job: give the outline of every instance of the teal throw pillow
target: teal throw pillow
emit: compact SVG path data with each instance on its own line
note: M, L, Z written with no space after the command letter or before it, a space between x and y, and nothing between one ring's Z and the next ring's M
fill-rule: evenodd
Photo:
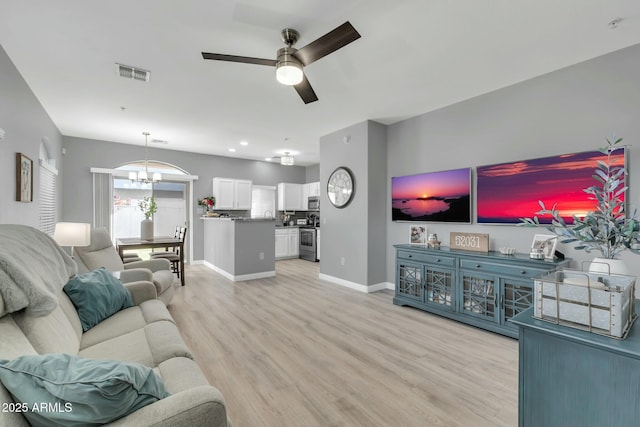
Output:
M150 368L140 364L119 362L110 360L95 360L67 354L25 355L13 360L0 360L0 380L22 410L23 414L32 426L96 426L111 422L170 395L166 390L160 378Z
M100 268L84 274L78 275L72 279L64 286L63 290L70 298L76 308L84 331L88 330L100 322L121 310L133 306L133 302L130 292L120 281L104 268Z

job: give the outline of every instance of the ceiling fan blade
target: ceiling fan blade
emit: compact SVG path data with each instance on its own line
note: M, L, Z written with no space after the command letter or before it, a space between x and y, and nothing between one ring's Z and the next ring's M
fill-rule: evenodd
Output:
M308 65L362 37L348 21L328 33L305 46L299 49L294 55L297 59L301 61L304 66Z
M294 86L294 88L299 95L302 99L305 104L317 101L318 97L310 84L306 76L303 73L303 78L302 82Z
M254 64L260 65L271 66L276 66L277 61L275 60L257 58L241 56L221 54L202 52L203 59L210 60L217 60L234 62Z

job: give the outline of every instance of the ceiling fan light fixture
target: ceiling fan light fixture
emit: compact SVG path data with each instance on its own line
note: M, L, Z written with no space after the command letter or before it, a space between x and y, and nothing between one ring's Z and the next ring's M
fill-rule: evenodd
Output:
M281 84L291 86L296 85L302 82L304 76L303 74L302 65L293 55L297 50L293 48L288 47L282 48L278 51L278 61L276 65L276 78Z

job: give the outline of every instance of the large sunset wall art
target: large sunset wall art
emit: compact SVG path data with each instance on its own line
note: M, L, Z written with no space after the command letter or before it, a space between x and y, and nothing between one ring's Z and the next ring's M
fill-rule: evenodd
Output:
M470 195L471 191L471 168L426 173L392 178L392 221L427 221L471 223L471 215Z
M592 151L478 167L477 172L477 223L519 223L521 218L533 218L540 209L539 201L543 201L548 209L555 204L561 215L569 224L573 223L573 215L580 217L595 209L597 202L588 198L592 197L582 190L600 184L593 177L599 161L606 161L607 155L598 151ZM612 163L617 166L625 166L625 157L624 148L613 151ZM547 224L551 222L551 216L539 216L540 223Z

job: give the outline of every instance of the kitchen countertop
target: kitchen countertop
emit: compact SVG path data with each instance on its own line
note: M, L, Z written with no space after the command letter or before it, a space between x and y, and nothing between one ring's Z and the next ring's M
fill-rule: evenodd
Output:
M200 218L204 220L222 220L231 221L254 222L275 222L275 219L271 218L272 219L266 218L260 218L238 217L211 217L201 216Z

